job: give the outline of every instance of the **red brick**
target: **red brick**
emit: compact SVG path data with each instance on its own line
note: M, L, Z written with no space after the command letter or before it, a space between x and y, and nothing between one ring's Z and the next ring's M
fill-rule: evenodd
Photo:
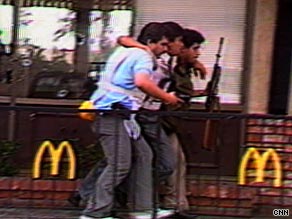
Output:
M53 199L56 200L67 200L71 193L69 192L62 192L58 191L60 192L55 192L53 195Z
M217 206L220 207L233 208L238 207L238 202L236 200L228 199L221 199L217 201L219 202L218 203Z
M17 191L13 192L13 198L22 199L31 199L32 197L32 192L30 191Z
M38 200L42 199L46 199L47 197L47 192L37 191L33 191L32 194L32 199L40 199Z
M190 195L197 196L199 195L199 191L198 186L195 182L189 182L191 183L187 183L187 191L191 192L190 193Z
M206 185L206 188L200 189L201 193L200 192L200 196L209 197L213 197L213 198L218 196L218 191L219 193L218 187L214 185Z
M20 177L14 177L13 179L12 177L11 185L11 189L14 190L30 190L32 186L32 179L28 178Z
M189 204L192 206L214 206L214 199L210 198L202 197L190 197L189 200Z
M282 190L278 188L270 188L266 189L262 191L261 190L259 194L262 195L276 196L280 196L284 194Z
M253 203L252 200L235 200L238 202L238 206L241 208L252 208L253 207Z
M261 142L262 140L262 135L258 134L249 134L247 137L247 141L256 142Z
M283 199L282 201L281 197L271 197L265 196L267 197L260 196L262 197L258 197L256 204L262 204L275 205L279 205L283 204Z
M0 198L2 199L3 198L7 198L7 199L12 197L13 193L12 191L0 191Z
M35 191L50 191L54 190L53 187L53 181L51 180L33 180L33 185L31 189Z
M44 199L53 200L53 201L62 200L68 200L66 199L70 196L71 192L67 192L55 191L51 191L49 192L45 192L44 194L44 192L42 193L46 196L45 197Z
M70 181L58 180L54 182L55 184L54 183L55 189L55 191L75 191L77 187L77 185L76 181Z
M229 187L227 194L227 197L230 198L234 199L239 198L239 192L237 188L235 187Z
M0 177L0 190L3 190L1 189L5 190L10 189L10 187L12 179L11 177Z
M247 122L248 125L258 125L262 124L262 120L258 119L248 119Z

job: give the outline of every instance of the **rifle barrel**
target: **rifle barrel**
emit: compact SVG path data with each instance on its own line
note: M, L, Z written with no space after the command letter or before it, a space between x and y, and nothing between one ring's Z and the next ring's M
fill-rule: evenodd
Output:
M221 53L223 46L224 41L224 37L220 37L219 46L218 51L216 55L216 59L215 64L218 64L219 60L220 56L221 58Z

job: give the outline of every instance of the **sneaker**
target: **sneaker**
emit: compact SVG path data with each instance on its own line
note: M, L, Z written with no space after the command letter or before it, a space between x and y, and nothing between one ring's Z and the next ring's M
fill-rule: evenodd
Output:
M198 217L199 216L190 211L178 211L180 212L176 212L173 216L173 218L178 219L194 219Z
M109 217L92 217L84 215L83 215L78 218L80 219L97 219L95 218L104 219L117 219L119 218Z
M116 214L121 218L128 219L152 219L152 212L150 211L146 211L144 212L134 212L120 213Z
M162 209L158 208L156 214L156 218L165 218L175 214L175 213L174 209Z
M122 217L120 218L137 219L152 219L153 217L153 211L146 211L144 212L132 212L122 215L118 215ZM168 217L175 214L174 210L157 209L156 216L157 219L160 219Z

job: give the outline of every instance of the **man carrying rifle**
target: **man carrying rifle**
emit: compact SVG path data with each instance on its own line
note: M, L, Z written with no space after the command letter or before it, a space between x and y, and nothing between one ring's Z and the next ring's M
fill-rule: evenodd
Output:
M163 107L164 110L172 111L173 110L188 110L190 106L189 100L194 97L207 95L205 90L194 90L192 81L191 80L193 74L196 76L200 76L200 79L205 79L207 72L205 67L198 59L200 55L200 51L201 45L205 40L204 36L197 31L189 29L184 29L183 38L184 48L178 56L176 65L170 73L171 84L168 90L174 92L181 98L185 100L185 102L173 107L165 105ZM179 118L170 116L172 117L163 117L163 123L171 141L173 149L176 151L177 157L177 165L174 173L167 179L165 186L165 195L163 201L163 205L167 207L176 207L180 212L184 212L189 209L188 201L186 195L186 185L185 181L186 171L186 162L184 153L177 133L179 132L178 128Z

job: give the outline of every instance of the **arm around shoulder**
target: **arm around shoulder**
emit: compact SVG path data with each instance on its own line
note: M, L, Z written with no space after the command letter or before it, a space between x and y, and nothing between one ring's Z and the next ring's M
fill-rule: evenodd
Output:
M148 51L150 50L149 47L137 41L133 38L129 36L121 36L117 39L117 43L122 46L127 47L131 47L138 48Z

